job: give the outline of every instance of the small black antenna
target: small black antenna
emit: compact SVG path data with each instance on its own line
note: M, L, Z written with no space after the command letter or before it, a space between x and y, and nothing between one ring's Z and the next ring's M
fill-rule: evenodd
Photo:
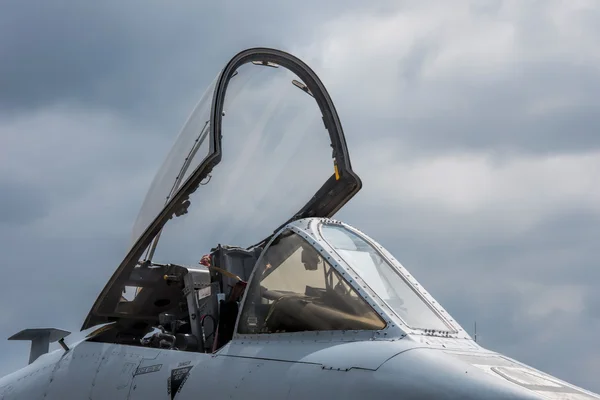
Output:
M60 345L65 351L66 352L70 350L67 344L65 343L64 338L61 338L58 342Z

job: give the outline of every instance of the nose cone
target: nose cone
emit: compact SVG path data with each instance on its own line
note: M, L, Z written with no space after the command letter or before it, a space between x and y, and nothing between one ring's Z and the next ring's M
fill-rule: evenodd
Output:
M399 354L387 361L377 370L376 375L381 389L388 391L381 397L385 398L455 400L489 400L520 399L525 400L544 399L535 393L499 377L468 364L441 351L432 349L414 349Z

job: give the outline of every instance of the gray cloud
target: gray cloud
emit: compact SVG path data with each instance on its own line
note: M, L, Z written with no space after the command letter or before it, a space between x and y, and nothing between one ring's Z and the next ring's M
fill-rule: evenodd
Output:
M0 179L0 186L3 190L3 194L0 198L0 225L3 224L9 225L27 223L44 216L47 211L46 205L35 186L28 186L26 183L7 179Z
M592 283L589 291L586 298L586 311L589 315L597 320L600 320L600 296L595 288L597 287L595 283Z
M66 0L50 3L38 0L6 2L0 19L0 52L4 61L0 67L0 107L6 111L12 112L61 103L107 108L115 112L151 119L155 123L162 123L166 120L176 124L186 116L178 113L177 106L193 102L229 58L242 49L254 46L286 47L291 43L304 43L316 40L311 28L339 13L337 4L313 1L303 4L303 10L292 10L280 2L260 1L250 4L226 1L216 5L186 2L180 7L158 1L100 2L89 4ZM361 2L354 1L346 5L364 7ZM177 118L169 118L174 111Z
M398 140L414 150L452 153L458 151L489 151L499 154L542 154L570 152L584 152L600 148L600 136L596 134L600 121L599 105L595 95L600 89L600 78L594 65L579 65L573 61L551 59L519 65L518 69L507 69L505 76L490 75L489 81L479 77L471 80L469 76L453 77L447 81L432 81L419 77L427 64L436 57L436 48L424 47L413 48L398 64L398 77L388 76L373 88L374 92L390 85L399 89L390 99L364 98L354 82L341 83L332 90L340 100L338 107L352 111L345 114L344 124L357 134L357 140L370 140L372 132L377 132L377 138L387 137Z
M480 1L446 10L442 5L421 8L409 3L372 10L358 2L346 3L342 14L336 2L318 6L312 1L294 10L280 2L254 2L252 6L221 2L218 6L190 4L179 9L161 2L94 3L6 1L0 19L0 178L0 254L4 279L0 285L0 302L11 305L0 310L0 339L29 326L52 326L77 331L90 306L129 246L129 233L144 194L176 131L205 87L231 55L247 46L266 45L295 51L313 66L330 90L344 123L355 167L365 183L363 191L338 215L381 241L401 261L468 331L477 319L482 344L579 385L598 391L598 366L593 362L598 323L596 238L600 236L597 183L598 119L596 94L600 86L595 47L599 34L597 21L600 7L580 11L554 1L527 7L518 2ZM25 364L27 344L0 342L0 375ZM173 232L192 226L194 245L210 246L193 214L172 224ZM223 193L202 194L199 190L197 208L215 203ZM166 238L164 254L182 254L181 244ZM232 211L242 209L241 197L229 197ZM230 227L243 226L243 217Z
M371 29L378 19L368 17L343 19L323 29L323 43L316 55L308 53L322 70L321 77L325 79L340 108L348 111L344 116L345 126L356 132L358 140L367 140L376 132L378 137L394 138L414 150L452 153L458 151L484 151L498 154L583 152L599 148L596 127L600 124L596 94L600 88L598 65L591 38L598 35L597 21L600 15L595 7L564 7L558 2L546 2L544 6L506 1L470 1L468 9L437 4L427 9L415 6L399 13L391 13L379 19L379 25Z

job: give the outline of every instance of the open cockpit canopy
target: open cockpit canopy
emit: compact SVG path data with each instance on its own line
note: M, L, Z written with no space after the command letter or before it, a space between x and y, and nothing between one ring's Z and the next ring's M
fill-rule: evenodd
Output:
M340 121L333 104L320 80L306 64L289 54L274 49L256 48L238 53L218 75L208 88L186 123L154 179L133 227L132 244L127 254L99 296L83 325L83 329L102 323L123 319L148 324L155 322L166 306L178 296L179 288L168 287L162 277L188 273L182 265L196 265L201 256L220 243L246 247L262 243L287 222L306 217L331 217L361 189L361 181L352 169Z

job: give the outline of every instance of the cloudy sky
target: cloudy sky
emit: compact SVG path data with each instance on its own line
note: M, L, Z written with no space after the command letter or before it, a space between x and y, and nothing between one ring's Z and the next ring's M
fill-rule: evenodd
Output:
M388 1L374 2L306 0L300 8L272 1L206 3L182 1L176 8L172 3L143 0L93 2L27 0L4 0L0 17L0 263L0 339L28 327L56 327L77 332L97 295L126 252L133 222L152 178L188 114L221 67L238 51L251 46L269 46L291 51L309 63L327 85L343 122L354 167L364 181L364 189L338 216L380 240L397 257L469 332L477 320L480 344L599 393L600 277L597 244L600 233L600 80L600 3L593 0ZM28 343L0 341L0 376L27 364Z

